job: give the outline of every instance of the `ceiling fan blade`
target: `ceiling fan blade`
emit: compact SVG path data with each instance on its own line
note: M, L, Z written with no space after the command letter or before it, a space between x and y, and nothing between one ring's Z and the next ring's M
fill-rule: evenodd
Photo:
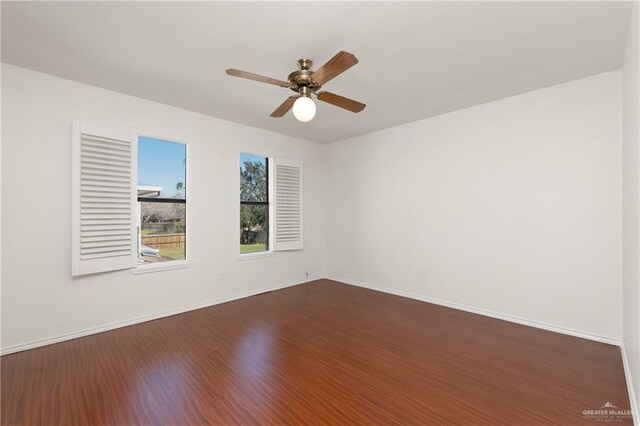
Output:
M316 94L318 99L319 100L350 111L356 113L360 112L365 109L366 105L357 101L347 98L335 94L330 92L323 91Z
M270 116L273 117L281 117L283 116L292 108L295 101L299 96L292 96L288 98L275 110L273 112Z
M352 54L344 51L340 51L336 55L314 72L312 80L318 84L322 85L334 78L351 67L358 63L358 59Z
M227 69L226 72L228 75L243 78L265 83L271 84L286 88L289 87L289 83L285 81L279 80L244 71L235 69Z

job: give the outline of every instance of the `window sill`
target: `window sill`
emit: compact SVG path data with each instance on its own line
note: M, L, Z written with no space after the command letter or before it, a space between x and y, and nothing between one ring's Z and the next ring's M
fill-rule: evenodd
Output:
M171 262L150 264L143 264L136 267L130 269L131 274L141 274L157 272L171 270L189 268L193 266L193 262L183 261L175 261Z
M264 252L247 253L238 255L237 260L242 261L249 260L263 258L276 256L274 251L262 251Z

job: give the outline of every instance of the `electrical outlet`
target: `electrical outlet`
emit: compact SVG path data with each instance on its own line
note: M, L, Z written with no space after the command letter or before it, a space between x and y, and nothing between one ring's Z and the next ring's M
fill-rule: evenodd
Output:
M306 279L308 280L310 276L309 272L305 272Z
M221 269L220 271L219 269L219 280L224 280L225 278L225 271Z

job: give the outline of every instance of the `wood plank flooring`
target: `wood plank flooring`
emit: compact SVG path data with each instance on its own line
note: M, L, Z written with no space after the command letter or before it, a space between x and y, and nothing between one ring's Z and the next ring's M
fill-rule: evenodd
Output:
M1 424L55 425L62 424L156 425L219 424L509 424L534 425L596 423L583 417L583 411L597 409L609 401L621 409L630 409L619 348L330 281L318 281L91 336L1 357Z

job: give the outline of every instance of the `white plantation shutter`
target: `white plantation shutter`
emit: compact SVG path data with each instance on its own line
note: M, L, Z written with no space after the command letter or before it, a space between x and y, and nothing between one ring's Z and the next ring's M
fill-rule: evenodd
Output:
M302 161L274 158L271 165L273 184L273 218L272 222L273 236L273 247L274 251L298 250L303 248L303 217L302 213L303 187L303 170Z
M74 276L114 270L127 269L135 265L137 258L136 254L137 214L135 207L136 196L136 146L132 141L132 136L126 133L120 134L102 129L90 128L78 122L74 122L72 148L73 161L72 186L72 272Z

